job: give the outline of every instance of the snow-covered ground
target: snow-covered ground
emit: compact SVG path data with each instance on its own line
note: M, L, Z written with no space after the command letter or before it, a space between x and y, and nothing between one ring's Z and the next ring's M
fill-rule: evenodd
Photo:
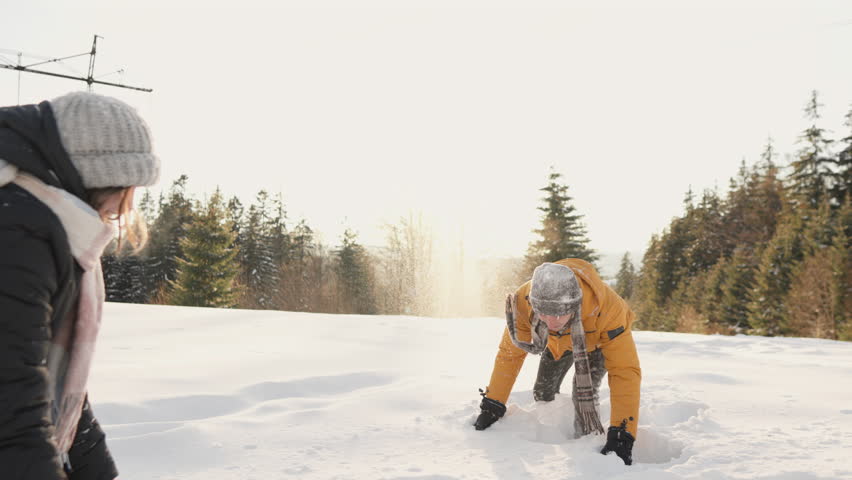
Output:
M573 441L570 393L548 404L535 404L531 391L538 358L529 356L509 402L508 414L490 429L480 432L471 426L478 411L478 387L486 386L503 326L502 319L448 319L352 316L108 304L91 384L95 413L104 425L123 480L151 479L258 480L305 478L450 480L455 479L741 479L786 480L852 479L852 343L807 339L705 336L648 332L635 332L643 373L639 436L634 451L635 464L628 468L615 456L596 453L604 443L601 435ZM609 418L608 388L603 386L601 412L604 422Z

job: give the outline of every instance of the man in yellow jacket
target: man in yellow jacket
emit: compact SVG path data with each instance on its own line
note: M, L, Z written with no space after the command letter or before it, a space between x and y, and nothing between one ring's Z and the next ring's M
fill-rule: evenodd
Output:
M604 374L608 373L611 398L611 413L607 441L601 453L615 452L628 466L632 463L632 448L637 432L641 371L632 332L634 315L624 300L602 281L592 265L582 260L570 258L554 263L545 263L536 268L532 278L507 297L506 308L507 325L500 343L491 379L480 406L481 412L475 423L476 430L484 430L502 417L506 410L505 405L527 353L540 354L541 358L533 395L537 401L553 401L569 368L575 364L572 396L575 408L575 437L595 432L604 433L597 412L598 389Z

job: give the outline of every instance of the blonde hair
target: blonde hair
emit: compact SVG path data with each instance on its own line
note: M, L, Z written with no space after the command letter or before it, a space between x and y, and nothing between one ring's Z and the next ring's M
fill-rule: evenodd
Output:
M117 194L121 194L118 212L104 220L108 222L116 222L118 229L118 236L116 248L116 253L121 253L125 244L130 245L130 253L135 254L139 253L147 243L148 237L147 225L145 220L133 206L133 192L136 187L106 187L87 190L87 201L94 209L99 210L108 199Z

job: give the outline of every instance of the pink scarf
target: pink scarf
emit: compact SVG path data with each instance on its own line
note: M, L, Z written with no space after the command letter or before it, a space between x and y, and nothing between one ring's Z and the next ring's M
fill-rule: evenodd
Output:
M67 453L73 442L87 391L86 387L102 316L105 293L100 258L104 249L114 237L114 228L102 221L98 213L83 201L64 190L47 185L33 176L19 172L12 181L30 193L51 209L61 222L68 237L72 254L84 272L81 278L76 311L72 309L54 331L48 359L48 366L51 376L55 430L55 440L60 454Z

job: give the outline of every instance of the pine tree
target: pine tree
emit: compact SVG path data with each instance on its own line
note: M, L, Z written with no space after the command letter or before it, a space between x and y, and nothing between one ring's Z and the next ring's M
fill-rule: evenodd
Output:
M138 204L137 209L146 223L146 227L150 229L154 220L157 216L157 206L154 201L154 199L150 192L150 190L146 188Z
M701 203L686 215L684 228L688 229L688 232L684 232L684 240L687 244L677 272L677 282L687 279L707 270L711 267L730 250L730 246L727 244L724 231L724 214L721 200L715 191L706 190L702 195Z
M832 249L818 252L805 258L796 269L792 278L790 291L786 302L789 318L789 334L799 336L833 339L837 339L837 319L840 313L835 310L838 306L837 292L832 263L837 252Z
M629 299L632 297L634 288L636 281L636 275L635 268L631 260L629 252L626 252L621 260L620 268L616 276L616 281L615 290L623 299Z
M102 256L102 265L105 287L106 301L125 303L146 303L148 299L148 293L145 288L145 258L135 255L131 255L115 251L114 245L110 252Z
M768 242L774 234L777 218L783 207L783 186L777 176L778 170L773 161L775 154L770 138L761 156L761 161L748 171L743 163L737 178L731 180L731 186L724 204L724 216L722 229L724 233L725 255L730 255L736 247L747 245L757 247Z
M277 270L278 281L272 296L272 302L273 308L278 309L285 308L286 302L286 289L284 273L291 255L291 241L289 232L287 230L287 216L282 197L280 193L273 199L269 222L268 232L269 236L269 246L272 262Z
M547 194L543 199L544 205L538 208L543 214L541 219L542 227L534 231L540 238L529 246L526 256L526 268L530 272L537 266L544 262L553 262L570 257L582 259L594 264L599 258L589 246L586 229L581 221L583 216L576 213L576 209L572 203L573 198L568 195L569 187L561 182L561 174L551 169L548 185L539 190Z
M843 149L838 153L836 162L837 164L837 182L830 192L836 205L843 205L847 198L852 197L852 108L846 115L845 125L850 128L849 134L842 141L845 145Z
M672 294L678 287L682 277L688 272L687 260L694 237L694 232L688 218L675 218L668 229L660 236L657 246L657 254L653 264L655 283L653 287L655 291L654 297L658 306L663 306L670 298Z
M838 340L852 341L852 247L852 208L852 197L847 196L846 200L836 216L837 226L837 232L832 247L833 251L831 259L831 263L833 270L835 291L833 297L837 301L834 310L837 314L835 321Z
M832 168L832 164L836 162L829 155L829 149L832 141L826 137L826 131L816 125L820 117L819 110L822 106L818 101L817 91L813 91L811 97L804 110L806 119L813 124L803 132L799 140L803 147L798 154L798 158L791 163L793 170L790 176L791 188L795 202L805 207L818 208L828 191L834 187L837 175Z
M748 320L748 295L754 280L755 265L753 256L751 252L752 248L748 245L744 245L735 249L733 255L724 265L720 280L721 305L719 323L725 326L733 333L743 333L751 329Z
M684 201L685 215L674 219L660 237L654 237L644 256L632 303L638 314L638 325L644 328L699 331L701 322L706 323L706 331L726 333L745 332L766 335L803 335L852 339L852 262L849 257L852 228L852 199L847 199L850 181L848 168L852 147L843 149L835 158L831 158L831 141L817 124L820 106L815 91L804 112L812 124L799 139L803 145L792 165L792 174L785 180L790 188L785 188L774 160L775 152L770 138L758 164L749 170L743 162L724 200L706 192L697 206L691 189ZM852 136L843 140L852 145Z
M336 258L335 271L337 276L343 310L344 313L375 314L376 310L375 292L373 290L373 277L369 257L364 247L357 242L357 235L350 229L346 229L343 235L341 247L335 251Z
M117 256L112 254L104 254L101 259L105 291L106 301L111 302L128 302L125 298L128 289L129 291L128 278Z
M832 304L834 339L850 341L852 337L852 253L850 253L849 244L850 238L846 235L842 225L838 225L835 237L831 247L826 253L831 270L830 285L830 296Z
M280 267L287 263L291 253L291 240L287 228L287 215L281 194L279 194L273 199L271 215L269 219L270 225L269 229L271 237L271 247L274 263Z
M297 311L312 311L312 299L314 295L311 291L320 287L312 282L311 273L319 245L315 244L313 230L304 219L298 223L289 236L288 258L282 272L282 282L284 294L283 302L286 309Z
M737 178L732 179L728 198L723 201L714 191L706 190L696 206L691 188L684 201L685 215L675 218L661 236L655 239L645 256L637 284L638 300L634 302L641 317L654 316L653 322L642 326L666 330L677 328L693 332L709 331L720 332L742 331L747 324L743 316L752 270L744 268L745 264L754 264L754 246L749 244L749 240L759 238L761 234L749 232L747 223L762 209L751 201L752 192L761 190L763 183L757 169L750 173L743 162ZM740 248L733 263L726 258ZM762 226L756 226L758 233L766 229Z
M636 329L650 330L669 331L674 329L675 323L666 313L663 306L666 302L661 296L661 285L665 282L660 278L661 274L660 267L663 260L660 237L653 234L643 258L642 264L633 294L631 306L635 308L637 316Z
M803 237L804 258L794 271L787 303L790 320L790 334L823 338L837 339L849 315L843 311L849 286L846 282L848 263L848 239L843 217L846 213L846 206L839 212L832 208L830 199L826 198L816 212L809 212Z
M685 212L689 213L694 207L695 196L691 185L690 185L684 197L683 204Z
M701 309L702 301L706 292L706 285L708 277L713 269L708 272L703 272L691 278L687 281L681 282L669 301L662 310L664 323L668 329L680 332L703 334L708 333L709 322L705 314Z
M192 200L186 195L186 186L188 179L187 175L182 175L172 184L167 198L160 198L157 218L152 223L149 236L150 240L147 252L145 283L145 287L148 297L156 301L153 297L167 290L169 285L176 279L178 263L183 254L181 243L193 218Z
M754 284L749 296L748 312L748 322L755 334L772 336L785 335L790 332L785 302L794 269L804 257L804 233L805 225L800 213L791 209L784 213L774 236L763 251L755 276Z
M241 282L246 288L246 308L258 308L262 302L258 302L256 289L260 283L260 267L264 253L264 233L262 229L262 214L256 205L250 205L244 220L244 224L240 230L239 242L240 250L237 258L241 267Z
M226 207L226 220L232 225L232 232L235 238L235 246L241 245L243 241L242 232L244 220L244 207L238 197L234 196L228 200Z
M722 258L700 278L701 282L696 282L699 278L693 279L694 287L699 290L697 307L704 319L707 331L715 333L732 333L731 325L725 319L727 294L731 290L725 288L726 273L730 270L731 264L727 258Z
M756 183L750 191L753 198L751 211L746 220L753 235L746 239L747 243L757 246L756 251L762 245L769 241L775 233L776 226L784 207L787 202L783 183L779 176L779 167L774 163L775 151L770 137L761 156L761 160L754 172L753 178Z
M683 283L704 272L714 265L724 253L725 247L722 221L723 217L720 200L714 191L705 191L698 206L693 205L693 197L691 188L684 202L685 215L674 219L661 236L655 239L653 251L649 250L643 260L642 277L643 302L652 301L659 308L665 308L675 291L687 288ZM664 323L671 323L671 319L666 319Z
M264 191L260 191L257 195L255 203L250 206L241 235L239 260L242 272L242 283L245 287L246 305L251 308L272 309L276 306L274 301L279 287L280 277L280 267L274 260L268 194Z
M176 280L172 282L171 303L177 305L227 308L235 306L237 292L234 291L234 281L238 273L238 265L235 259L238 252L234 247L234 235L231 224L226 220L225 204L218 188L205 204L197 206L198 211L192 224L180 244L184 258L178 258L178 268Z

